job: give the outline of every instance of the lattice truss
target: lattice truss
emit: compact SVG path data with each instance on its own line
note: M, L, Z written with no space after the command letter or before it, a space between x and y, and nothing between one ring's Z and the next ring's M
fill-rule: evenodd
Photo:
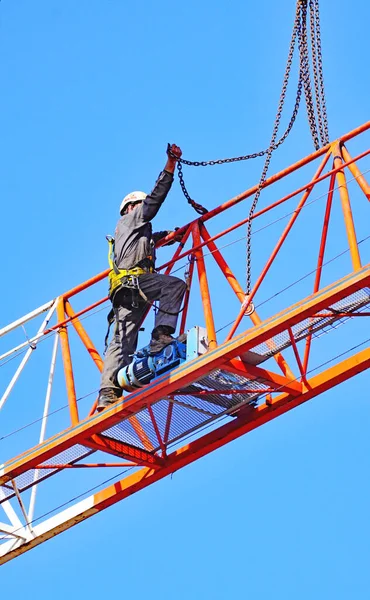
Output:
M98 351L104 337L104 312L108 310L105 271L0 330L1 413L0 520L0 562L4 562L262 424L368 368L370 361L370 348L363 345L370 308L370 272L367 240L370 188L358 164L370 154L370 150L363 150L352 159L345 144L366 131L370 128L370 122L266 180L262 195L263 207L253 215L254 285L247 298L242 285L244 229L237 238L235 232L247 223L245 205L257 190L257 185L183 227L184 240L160 268L165 273L186 274L188 285L179 333L196 324L206 325L207 351L158 378L144 388L130 394L102 413L96 413L96 398L103 361ZM324 333L320 343L312 343ZM170 234L160 245L171 240Z

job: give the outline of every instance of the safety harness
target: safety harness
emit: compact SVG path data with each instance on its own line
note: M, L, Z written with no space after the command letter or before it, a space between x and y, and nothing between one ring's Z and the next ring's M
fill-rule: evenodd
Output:
M148 304L154 306L154 303L150 301L141 288L139 284L139 276L146 273L154 273L153 256L148 256L141 261L145 266L136 266L130 269L119 269L115 261L115 242L114 238L110 236L106 236L109 245L108 256L110 271L108 275L109 283L109 289L108 296L112 303L112 308L107 316L108 328L105 338L105 346L104 355L107 349L110 328L115 319L117 326L119 320L118 307L123 306L134 309L139 309ZM182 309L175 313L155 307L159 311L169 315L178 315L184 310L185 306Z
M109 247L108 252L108 259L110 270L108 277L109 281L109 291L108 296L114 305L116 294L121 290L129 290L132 292L139 292L138 277L145 273L152 273L154 269L150 266L143 268L139 266L132 267L131 269L119 269L115 261L114 251L115 247L115 241L113 237L107 236L108 243ZM132 293L132 307L137 309L137 294ZM145 260L149 263L153 259L149 255Z
M110 267L110 271L108 275L109 285L109 289L108 296L112 303L112 308L107 316L108 328L105 338L105 352L106 352L111 324L115 321L118 325L118 306L124 306L134 309L138 309L148 302L148 299L139 287L138 277L143 274L148 273L152 273L154 270L150 263L153 257L149 256L144 259L149 265L145 268L138 266L128 269L119 269L115 260L115 239L111 236L107 236L108 246L108 262Z

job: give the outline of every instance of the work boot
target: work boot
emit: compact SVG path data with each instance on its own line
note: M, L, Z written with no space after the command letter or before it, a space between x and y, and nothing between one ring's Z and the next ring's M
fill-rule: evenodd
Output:
M152 338L150 342L150 354L153 355L159 353L165 347L171 343L176 339L170 334L174 333L174 329L172 327L165 325L161 325L153 329L152 334Z
M102 412L106 408L110 407L120 399L122 395L122 392L111 388L105 388L100 390L98 399L97 408L97 412Z

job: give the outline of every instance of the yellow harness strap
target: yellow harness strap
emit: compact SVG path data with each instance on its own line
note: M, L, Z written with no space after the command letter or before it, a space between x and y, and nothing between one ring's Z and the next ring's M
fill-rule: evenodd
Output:
M112 298L116 290L127 282L127 278L137 277L145 273L153 272L153 268L145 269L140 267L136 267L129 269L118 269L114 259L114 240L111 236L107 236L108 243L109 247L108 252L108 262L111 270L108 275L109 283L109 297ZM123 281L125 277L126 281Z

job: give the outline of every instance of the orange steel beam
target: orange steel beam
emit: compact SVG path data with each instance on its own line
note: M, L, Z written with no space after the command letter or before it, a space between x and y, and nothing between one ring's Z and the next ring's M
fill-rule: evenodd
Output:
M67 329L65 325L61 325L58 330L60 338L63 362L66 382L68 401L72 426L79 422L79 418L74 380L71 357ZM57 305L57 317L59 322L63 321L65 316L64 307L64 299L60 298Z
M71 463L63 464L49 464L38 465L36 469L55 469L62 470L70 468L78 469L79 468L86 468L109 467L115 468L126 467L137 467L137 464L130 462L120 462L116 463L81 463L69 464Z
M327 233L327 224L324 220L313 295L263 322L255 314L252 328L217 347L214 334L214 348L204 355L156 379L142 390L132 393L101 414L79 422L66 323L76 321L75 329L98 366L99 356L77 317L106 300L101 300L78 313L70 312L67 299L101 280L107 273L100 274L63 295L58 307L58 323L51 329L58 329L62 342L62 351L72 423L72 427L58 434L3 465L0 465L0 485L5 485L16 476L33 468L49 466L48 459L56 456L64 450L80 444L121 457L137 467L145 465L140 471L90 498L88 508L84 502L38 526L34 545L144 487L243 434L369 367L370 348L307 380L306 368L302 365L293 332L294 325L318 315L335 317L364 316L369 313L340 313L332 315L329 311L331 305L357 291L370 286L370 266L361 267L360 258L346 182L343 170L347 165L363 192L368 196L369 187L355 162L370 153L370 149L352 160L345 148L341 153L341 144L355 135L370 128L370 122L338 140L338 144L330 144L266 181L264 187L288 175L297 169L331 150L335 153L334 169L310 182L300 190L305 192L291 220L296 218L304 203L304 196L309 194L315 185L327 177L331 180L329 196L333 187L333 178L337 177L354 272L319 291ZM197 440L166 456L171 427L173 406L171 399L193 382L218 368L235 370L252 380L267 384L269 389L251 391L265 396L266 402L255 408L242 405L233 416L233 422L223 426L218 425L210 434L200 435ZM246 198L252 196L256 190L255 186L179 230L193 233L193 246L187 253L183 253L183 244L179 245L167 268L167 274L185 254L197 254L198 270L202 298L208 317L206 321L208 332L214 327L212 311L202 248L206 245L214 255L212 245L217 236L210 237L203 223ZM284 332L289 338L298 365L301 381L297 381L291 371L283 376L242 361L244 354L261 344L272 345L274 336ZM146 410L158 439L158 448L155 454L152 446L143 451L107 437L105 431L126 419L132 421L140 410ZM165 397L169 399L164 435L159 431L152 405ZM296 191L254 214L254 219L300 192ZM214 244L216 261L222 270L225 265L230 279L232 272ZM235 278L232 288L238 297L244 292ZM220 237L248 220L247 219L217 235ZM28 549L27 544L14 552L22 553ZM9 552L0 562L5 562L13 556ZM72 415L73 406L77 413ZM249 393L247 384L244 391ZM328 197L328 205L333 200ZM177 234L171 234L169 240Z
M256 185L233 198L199 218L198 218L182 227L175 233L169 235L166 239L168 241L172 240L178 233L184 232L195 223L199 221L204 222L251 196L256 192L258 185ZM273 175L265 181L263 188L267 187L278 181L320 157L331 148L331 143L324 147L304 158L298 161L289 167ZM64 299L68 299L107 277L110 269L107 269L63 294ZM370 120L364 124L337 139L343 143L370 129ZM368 150L347 162L352 163L361 159L369 154L370 150ZM289 195L289 198L305 190L310 184L308 183ZM327 177L331 175L331 171L316 181L318 183ZM178 256L176 260L180 260L193 250L187 251L189 252ZM346 163L340 166L338 170L348 166ZM171 261L158 268L161 269L170 264ZM262 214L267 211L265 209L258 214ZM272 208L278 204L275 203L269 208ZM258 216L256 211L254 217ZM243 221L240 224L248 221Z
M191 391L191 396L204 396L216 394L220 395L243 394L258 393L263 394L267 392L276 392L276 386L270 389L262 388L258 389L254 387L249 388L245 388L221 390L214 389L195 391ZM228 370L232 372L237 372L239 371L232 368L233 367L228 368L224 365L222 369ZM175 398L177 394L172 394L170 398ZM179 394L186 393L184 390L181 390Z
M173 405L170 401L168 408L165 429L163 439L165 445L167 445L169 437L170 429L172 420L173 410Z
M140 465L144 465L153 468L158 468L163 464L161 458L154 454L150 453L146 450L141 449L110 438L103 435L93 434L91 437L84 441L84 445L85 445L96 450L100 450L112 455L128 460L132 461Z
M311 317L327 317L334 318L332 319L347 317L345 318L360 317L368 317L370 316L370 312L357 312L359 313L353 312L350 313L346 312L338 312L334 313L330 312L323 313L325 312L321 313L316 313Z
M225 277L241 303L245 300L246 296L240 284L227 263L221 254L216 245L212 240L206 227L202 224L201 229L201 233L202 237L206 242L211 254ZM294 375L289 366L282 353L278 352L274 355L274 358L284 375L290 379L294 379ZM262 321L259 317L255 309L249 316L254 326L260 325ZM275 348L275 344L273 340L268 340L267 344L271 350Z
M108 301L108 297L106 296L93 304L73 314L73 316L66 318L62 321L51 327L50 327L43 332L43 335L46 335L59 328L63 326L73 322L73 320L83 315L104 303Z
M311 181L298 188L294 191L288 194L279 200L274 202L268 206L258 211L256 211L252 217L253 220L282 204L300 193L305 191L312 183ZM315 185L321 182L342 169L369 155L370 153L370 149L354 157L349 161L336 168L334 168L321 176L315 181ZM236 224L213 236L210 240L214 241L247 223L251 219L247 217ZM205 242L198 244L200 245L179 255L177 260L180 260L192 252L207 245ZM158 270L165 268L170 263L168 262L160 266ZM251 188L248 192L248 198L256 188ZM205 221L204 216L197 219L201 223ZM229 201L232 202L235 198Z
M184 230L182 239L178 244L178 246L164 274L169 274L173 266L177 260L188 239L190 235L192 230L189 224L187 227L186 225ZM172 241L172 238L178 233L175 231L170 234L164 238L160 240L156 245L156 247L159 247L168 245L168 241Z
M332 203L334 191L335 179L334 173L330 178L328 195L325 212L321 238L315 280L314 284L313 293L315 293L319 290L324 259L329 224L331 212Z
M312 180L300 201L297 207L285 228L267 262L252 289L247 302L242 308L227 338L227 340L231 338L239 325L245 311L251 303L260 286L271 266L287 237L299 215L304 205L327 162L330 155L330 151L327 151L314 176Z
M68 316L71 317L71 322L76 331L80 338L100 372L102 372L104 363L99 353L88 335L86 331L78 319L68 300L65 300L65 311Z
M261 383L265 383L275 390L289 392L294 396L301 394L302 390L302 384L295 379L291 380L279 374L270 371L266 369L248 364L240 359L233 359L223 365L223 369L242 375L252 380L256 380Z
M234 292L238 298L241 303L245 301L245 293L242 288L238 280L234 274L214 242L211 237L207 229L204 224L201 224L200 229L200 233L217 265L219 266L222 273L225 277L231 288ZM253 312L250 316L252 320Z
M162 439L156 419L152 408L150 404L148 404L147 407L153 427L155 431L158 442L160 447L162 451L162 457L166 457L166 447Z
M320 245L313 291L315 293L319 290L320 284L325 251L330 218L335 182L335 174L332 174L330 178L328 195L325 212ZM312 337L312 333L310 332L306 340L303 364L303 369L306 374L307 371Z
M86 348L89 354L99 370L101 373L103 369L103 361L101 358L99 353L82 325L76 317L76 314L73 310L68 300L65 303L65 311L71 319L73 325L83 344ZM143 428L134 414L129 420L137 435L144 445L147 450L152 450L153 447ZM95 412L97 404L97 399L93 405L89 415L90 416Z
M257 186L255 186L221 205L212 211L180 228L177 232L171 234L164 239L170 241L180 232L187 233L191 231L191 227L194 223L208 221L216 209L218 214L237 204L255 193ZM274 175L265 182L264 188L279 180L322 155L329 146L327 146L299 161L292 166ZM108 276L109 269L107 269L68 291L63 294L63 298L68 299L99 282ZM305 190L310 185L310 181L293 192L289 194L280 200L257 212L253 215L253 219L258 217ZM367 150L320 177L314 183L318 183L335 173L363 158L370 154L370 150ZM345 141L349 140L370 128L370 121L339 139ZM250 218L246 218L235 225L212 237L212 241L216 240L237 228L248 222ZM180 260L190 254L194 251L206 245L206 241L182 254L176 254L176 260ZM106 297L77 313L77 317L96 307L109 299ZM174 258L157 268L160 270L174 264ZM45 335L58 327L56 325L44 331ZM66 324L72 320L69 318L61 322L62 325ZM178 250L182 247L180 243Z
M129 417L148 405L152 404L194 381L194 369L198 378L220 367L230 360L239 356L283 331L306 319L314 313L324 309L345 297L370 285L370 264L357 271L352 273L267 320L260 325L250 329L194 360L184 363L174 370L158 378L141 390L134 392L102 413L84 420L73 427L52 437L36 447L5 463L0 469L0 486L24 472L46 461L60 452L78 443L83 443L93 435L101 432Z
M176 471L186 466L232 441L281 415L369 368L370 364L370 347L328 369L309 380L309 388L297 397L290 397L286 395L276 398L265 404L247 413L242 413L230 422L177 450L170 455L164 467L156 471L150 468L144 468L118 481L60 514L39 525L34 526L35 537L12 550L0 558L0 565L5 563L79 523Z
M288 327L287 329L292 346L293 350L299 370L300 371L301 379L305 384L306 382L306 372L303 367L298 349L291 327Z
M277 181L299 169L303 166L325 154L331 150L331 143L314 152L310 155L298 161L292 165L267 179L262 186L262 189L269 186ZM204 222L235 204L253 195L257 190L260 184L257 184L245 192L233 198L224 204L210 211L200 218ZM366 122L366 123L345 135L342 136L338 139L342 142L345 142L352 138L369 129L370 129L370 121Z
M361 261L358 246L355 229L353 218L344 170L339 170L336 175L338 184L345 224L352 262L354 271L361 268ZM343 159L339 142L335 142L332 147L332 151L334 158L334 163L335 167L339 167L343 165Z
M153 450L153 446L150 440L141 424L136 415L131 415L128 419L135 432L147 451L149 452ZM86 442L86 445L89 445L89 442Z
M191 255L189 255L190 260L188 268L188 274L186 284L187 282L187 287L184 298L184 304L183 302L184 308L181 317L180 330L179 328L180 335L184 333L185 329L188 311L191 288L193 278L194 268L195 261Z
M213 316L208 283L204 259L203 255L203 251L200 249L194 252L197 265L200 289L205 319L205 323L207 332L209 349L212 350L217 346L217 340L215 326ZM200 234L198 221L193 225L193 240L195 245L200 244Z
M360 171L355 162L351 162L352 158L349 153L344 143L341 147L343 159L348 163L348 167L353 176L362 190L370 201L370 187L363 175Z

